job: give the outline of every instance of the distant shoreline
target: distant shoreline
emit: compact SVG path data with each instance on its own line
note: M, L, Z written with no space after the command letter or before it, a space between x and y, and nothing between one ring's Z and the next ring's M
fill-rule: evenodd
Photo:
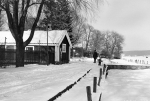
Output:
M150 50L136 50L132 51L123 51L123 54L126 56L150 56Z

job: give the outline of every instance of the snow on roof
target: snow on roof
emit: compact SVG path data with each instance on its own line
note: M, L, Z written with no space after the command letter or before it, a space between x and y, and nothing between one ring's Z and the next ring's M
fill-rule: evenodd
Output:
M61 42L65 35L68 37L68 34L66 30L51 30L53 31L48 31L48 43L53 44L59 44ZM34 36L31 42L29 43L32 44L39 43L40 40L40 43L47 43L47 31L35 31ZM0 31L0 43L4 43L5 41L5 37L7 38L6 41L8 43L15 43L15 41L10 31ZM30 32L31 31L24 31L23 41L24 39L24 41L27 40L28 36L29 38ZM70 41L70 39L67 40ZM69 43L70 45L70 42Z
M61 37L62 39L65 34L66 36L67 31L63 30L51 30L53 31L48 31L48 43L59 43L61 39ZM39 43L40 40L40 43L47 43L47 31L35 31L34 36L31 42L32 43ZM24 41L29 37L30 33L30 31L25 31L24 34L24 39L23 37Z

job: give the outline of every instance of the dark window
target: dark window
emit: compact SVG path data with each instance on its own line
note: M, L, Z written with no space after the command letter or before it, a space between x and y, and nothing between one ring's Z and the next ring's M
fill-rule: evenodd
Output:
M26 47L26 50L29 51L33 51L33 47Z

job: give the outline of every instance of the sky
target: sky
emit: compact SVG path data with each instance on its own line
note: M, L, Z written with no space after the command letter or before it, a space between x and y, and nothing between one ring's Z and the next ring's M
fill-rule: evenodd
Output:
M125 51L136 50L150 50L150 10L150 0L107 0L107 1L105 0L103 4L101 4L97 12L96 14L95 12L95 20L91 22L94 27L99 30L104 31L106 30L115 31L124 36L125 41L123 46L123 50Z

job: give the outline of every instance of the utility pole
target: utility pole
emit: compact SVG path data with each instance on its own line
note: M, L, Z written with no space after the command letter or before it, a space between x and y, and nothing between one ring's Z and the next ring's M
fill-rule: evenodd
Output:
M6 42L7 38L5 36L5 41L4 45L5 43L5 49L6 47Z
M49 55L48 50L49 52L48 41L48 35L49 27L51 31L51 25L49 23L49 26L47 22L47 67L49 64Z
M41 56L41 52L40 43L40 39L39 41L39 53L38 51L39 55L39 64L40 62Z
M49 64L49 60L48 47L48 22L47 24L47 67Z
M47 24L46 25L47 29L46 27L47 31L47 67L49 64L49 52L48 54L49 49L48 44L48 32L50 27L51 29L51 25L49 24L49 20L47 16ZM50 16L49 12L47 15L48 16Z

